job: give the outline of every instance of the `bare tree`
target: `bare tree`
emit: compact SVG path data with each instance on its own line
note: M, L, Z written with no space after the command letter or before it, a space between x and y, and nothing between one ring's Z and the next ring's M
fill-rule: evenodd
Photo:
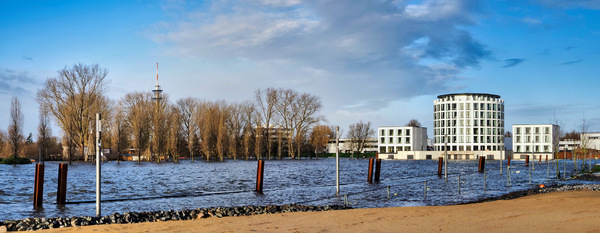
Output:
M165 154L166 150L168 130L167 128L169 111L168 96L164 94L161 94L160 97L156 97L156 96L152 98L153 104L153 109L151 117L152 124L151 131L151 153L156 159L156 161L160 163L160 158Z
M176 106L169 106L168 116L168 123L170 127L166 127L168 135L167 136L167 143L166 147L168 155L173 157L173 162L178 162L180 147L179 149L179 144L180 140L184 140L184 133L182 121L182 114Z
M39 115L40 121L38 127L38 139L39 153L40 159L39 157L40 162L44 162L46 156L48 156L50 148L50 141L51 135L50 120L47 109L46 109L42 106L41 105L39 111Z
M22 149L24 136L23 135L23 129L24 117L21 111L21 104L18 97L13 97L11 101L10 115L10 119L8 128L8 132L10 151L10 157L16 159L19 155Z
M125 150L129 144L129 136L131 133L129 126L127 123L127 117L125 114L124 106L119 105L115 107L115 111L113 120L112 125L113 133L113 143L112 143L115 147L117 155L117 162L120 163L120 159Z
M300 159L301 151L301 146L304 141L306 133L307 133L309 128L313 125L324 119L323 115L317 115L318 111L321 109L322 105L319 97L312 95L308 93L303 93L297 97L292 105L292 109L295 113L295 117L292 118L293 124L293 128L296 134L298 140L296 140L297 146L298 159Z
M374 134L375 132L373 128L371 128L371 122L364 123L361 121L350 125L349 130L347 136L350 140L352 153L353 155L355 150L356 151L361 154L366 142L366 140Z
M253 118L255 110L254 105L250 102L247 103L247 104L242 107L243 121L244 127L243 125L244 130L243 131L243 147L244 153L246 160L248 160L250 155L250 151L252 151L252 139L254 139L253 130L252 131L253 123L254 119Z
M266 139L267 155L269 160L271 159L272 143L271 129L274 127L270 126L275 115L275 106L277 103L277 90L273 88L268 88L263 91L259 88L255 93L255 98L257 110L257 114L259 114L261 121L262 127L266 129Z
M190 154L190 158L193 163L193 158L195 154L194 148L194 144L197 143L197 138L196 133L197 129L197 125L195 122L195 118L197 114L198 100L193 98L186 98L182 99L178 99L177 104L178 108L181 115L181 119L183 134L184 137L187 142L187 146Z
M558 161L559 145L560 140L563 136L564 132L563 131L563 123L556 118L556 114L554 114L554 125L558 126L556 130L556 132L553 132L552 139L552 144L554 151L554 160ZM560 176L560 171L558 163L557 161L556 163L555 164L557 180ZM564 149L566 152L566 145ZM565 159L567 158L562 158Z
M294 157L294 144L293 146L294 138L294 133L293 131L295 127L294 123L295 123L296 116L298 113L298 111L294 111L294 105L299 94L290 89L279 89L277 92L277 98L278 100L275 108L279 116L280 126L283 126L284 130L288 131L287 135L288 151L289 156Z
M581 166L581 170L583 171L587 168L588 164L586 163L588 158L587 159L588 148L590 145L589 135L587 135L589 126L586 123L585 117L582 121L580 136L581 154L582 152L583 158Z
M406 126L417 127L421 127L421 123L416 119L411 119L406 125Z
M315 149L317 160L318 158L318 154L320 151L324 151L330 138L333 138L333 134L330 128L330 127L323 125L318 125L314 126L311 133L310 140L311 145L313 145Z
M138 163L140 163L142 151L148 147L149 141L151 121L150 116L151 112L150 93L146 92L133 92L126 95L122 101L125 109L125 118L128 126L132 134L132 146L138 150Z
M58 76L47 79L43 89L38 91L36 99L40 105L45 106L49 111L57 120L60 127L69 139L78 144L81 154L84 154L83 150L85 145L88 132L89 122L95 117L95 112L91 111L94 104L106 91L108 81L105 79L108 73L106 69L100 68L97 64L89 66L81 64L77 64L69 68L66 67L58 72ZM71 163L73 153L69 153L69 163ZM72 144L69 141L68 145Z

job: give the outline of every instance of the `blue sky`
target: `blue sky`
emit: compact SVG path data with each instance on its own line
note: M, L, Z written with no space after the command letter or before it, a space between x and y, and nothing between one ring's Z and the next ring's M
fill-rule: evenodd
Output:
M458 92L481 92L501 95L506 105L506 131L513 124L552 123L555 115L567 130L578 129L585 118L590 131L600 131L600 103L595 95L600 89L597 64L600 59L600 0L563 0L483 1L474 0L418 1L328 1L296 0L180 1L0 1L0 108L5 109L0 116L0 129L6 130L9 119L10 98L17 95L22 102L25 119L25 135L32 131L35 136L38 122L38 106L34 98L46 78L55 76L58 70L77 63L96 64L108 69L110 82L109 97L116 100L133 91L149 90L154 87L155 62L159 62L160 84L172 101L189 96L210 100L240 101L250 99L257 88L281 87L314 94L322 98L324 114L330 124L345 127L359 120L371 121L374 126L403 125L415 117L432 132L432 103L437 95Z

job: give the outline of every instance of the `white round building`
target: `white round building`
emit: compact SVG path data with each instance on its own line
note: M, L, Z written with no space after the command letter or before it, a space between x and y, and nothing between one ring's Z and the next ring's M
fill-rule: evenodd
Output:
M500 151L504 145L503 141L504 129L504 102L499 95L480 93L457 93L451 94L439 95L434 102L434 150L439 151Z

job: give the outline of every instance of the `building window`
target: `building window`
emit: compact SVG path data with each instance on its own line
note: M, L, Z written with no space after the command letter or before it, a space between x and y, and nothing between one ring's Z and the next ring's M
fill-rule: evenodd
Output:
M406 146L405 149L405 151L411 151L411 146Z
M393 144L393 137L389 137L388 142L391 144Z
M519 135L521 134L521 128L520 127L516 127L515 130L516 134Z
M535 127L535 134L540 134L540 128L539 127Z
M525 134L531 134L531 128L530 127L526 127L525 130Z
M380 136L385 136L385 130L382 129L380 133Z
M521 150L521 146L516 146L516 151L514 152L523 152Z
M405 140L405 141L407 144L410 143L410 137L406 137Z
M397 137L397 143L399 144L403 143L401 141L401 137Z
M545 134L549 134L550 132L550 128L549 127L545 127L545 131L544 129L545 133Z
M397 136L401 136L402 134L402 129L398 129L397 132Z
M389 132L389 136L393 136L393 129L390 129Z
M388 148L387 146L387 152L390 153L394 153L394 147L393 146L389 146Z
M544 148L544 152L550 152L549 146L545 145Z
M384 146L380 146L379 153L385 153L386 147Z
M385 144L385 138L383 137L380 138L380 143L383 144Z
M406 131L406 136L410 136L410 129L406 129L406 130L405 133Z

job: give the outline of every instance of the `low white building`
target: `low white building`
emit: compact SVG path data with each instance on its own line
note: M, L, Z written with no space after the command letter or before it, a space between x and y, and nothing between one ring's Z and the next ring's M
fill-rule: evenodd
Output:
M534 160L548 156L548 159L553 159L554 151L554 142L558 143L558 138L559 126L552 124L516 124L512 126L513 132L513 152L514 156L513 159L526 159L526 157L530 155L530 159Z
M351 153L352 151L352 142L351 144L352 139L350 138L340 138L339 141L339 147L340 153ZM365 141L365 144L360 153L377 152L377 138L370 138ZM336 140L331 138L328 142L327 147L327 153L335 153L336 151Z
M428 140L427 135L427 128L423 127L401 126L392 126L388 127L378 127L378 150L380 154L393 154L399 151L427 151L427 144Z
M586 144L585 147L587 147L589 149L593 149L597 150L600 149L600 133L583 133L585 134L581 134L581 142L582 144ZM585 145L581 145L579 146L583 146Z
M559 151L564 151L565 149L568 151L572 151L580 147L581 143L581 141L580 140L568 139L564 139L559 142Z

